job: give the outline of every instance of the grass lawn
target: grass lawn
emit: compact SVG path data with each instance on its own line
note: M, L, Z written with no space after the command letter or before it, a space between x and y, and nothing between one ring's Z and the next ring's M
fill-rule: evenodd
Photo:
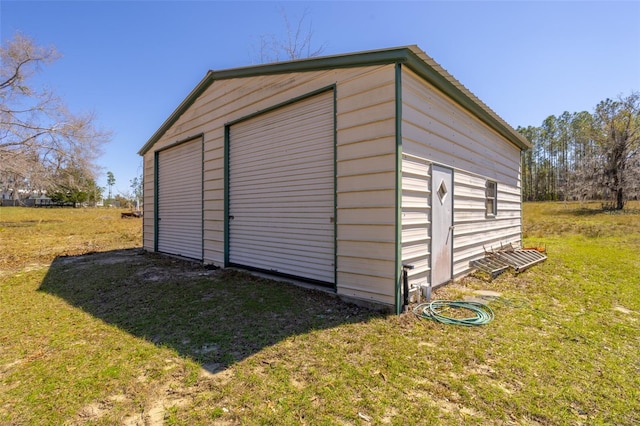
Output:
M593 424L634 425L640 421L640 203L621 213L600 212L596 205L525 203L525 243L546 246L550 259L516 276L508 272L489 283L478 274L435 291L434 298L461 298L480 288L499 291L503 297L491 303L496 320L482 327L455 327L417 318L412 314L386 315L344 303L332 295L231 271L209 270L197 264L141 251L141 220L120 218L120 211L105 209L46 209L0 208L0 425L117 424L133 425L254 424L397 424L516 424L520 425Z

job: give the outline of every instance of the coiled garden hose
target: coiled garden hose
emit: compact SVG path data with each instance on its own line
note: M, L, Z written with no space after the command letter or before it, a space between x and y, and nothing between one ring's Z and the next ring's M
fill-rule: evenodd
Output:
M493 310L487 305L483 303L470 301L433 300L434 301L417 305L413 310L414 314L421 318L432 319L445 324L461 325L466 326L475 326L487 324L493 320L495 316ZM469 310L476 315L472 317L462 318L458 318L447 316L443 312L451 308L456 308Z

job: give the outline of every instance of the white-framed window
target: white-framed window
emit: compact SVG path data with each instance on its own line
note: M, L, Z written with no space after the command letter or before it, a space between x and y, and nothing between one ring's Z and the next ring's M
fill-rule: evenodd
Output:
M493 181L487 181L486 184L486 201L485 199L486 215L488 217L495 217L497 214L497 183Z

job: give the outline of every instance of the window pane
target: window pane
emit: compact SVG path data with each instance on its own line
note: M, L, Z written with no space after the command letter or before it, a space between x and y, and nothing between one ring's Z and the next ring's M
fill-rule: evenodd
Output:
M496 182L487 182L487 197L491 197L491 198L495 197Z
M486 203L485 201L486 209L486 216L495 216L497 208L497 182L487 181L486 186Z
M438 189L437 193L439 197L441 202L444 202L444 200L448 191L444 181L443 179Z
M494 207L494 200L492 199L487 199L486 202L486 214L489 215L493 215L495 214Z

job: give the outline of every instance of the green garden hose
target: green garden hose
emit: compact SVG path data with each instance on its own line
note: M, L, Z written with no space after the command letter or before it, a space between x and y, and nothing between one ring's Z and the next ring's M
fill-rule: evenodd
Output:
M461 325L466 326L474 326L486 324L490 322L494 319L494 312L489 306L484 303L469 301L433 300L434 301L417 305L413 310L414 314L422 318L432 319L445 324ZM464 318L456 318L444 315L443 311L451 308L465 309L474 312L476 316Z

